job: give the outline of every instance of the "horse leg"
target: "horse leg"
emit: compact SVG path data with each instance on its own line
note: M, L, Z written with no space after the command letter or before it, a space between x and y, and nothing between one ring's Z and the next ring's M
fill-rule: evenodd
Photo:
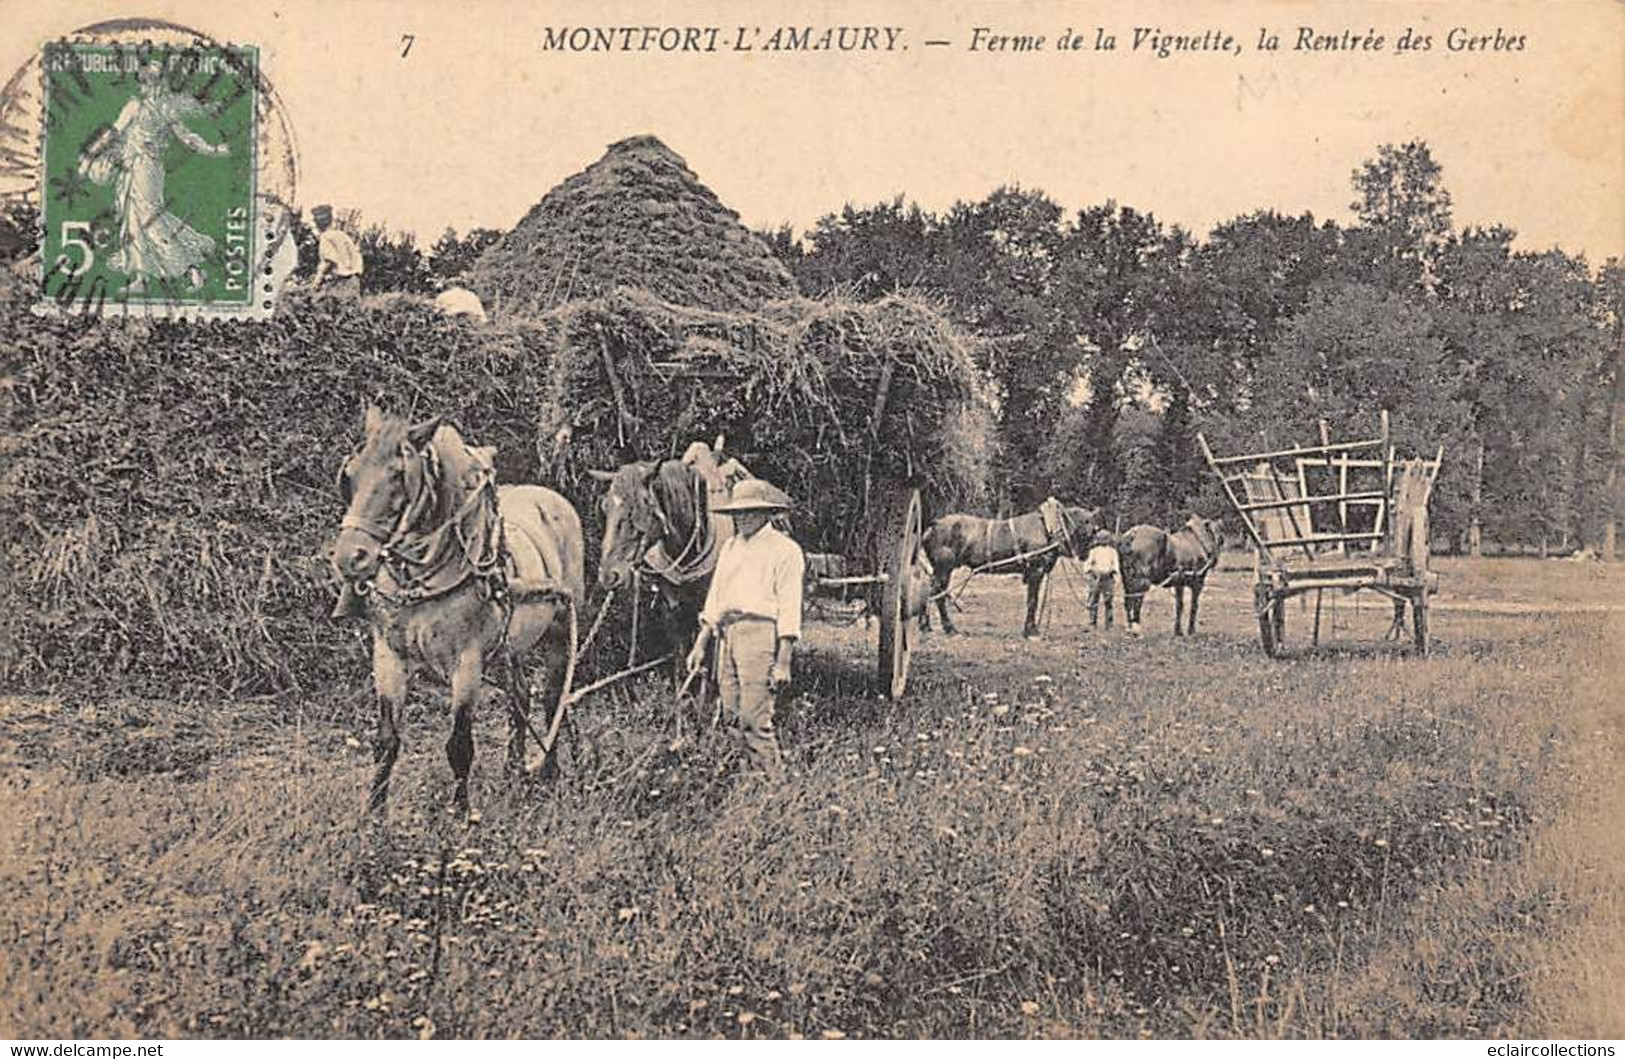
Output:
M1194 636L1196 632L1198 605L1200 595L1204 585L1202 581L1196 581L1190 586L1191 598L1188 625L1188 634Z
M1175 637L1183 635L1182 627L1184 608L1184 594L1185 590L1183 585L1175 585L1174 590L1176 602L1176 609L1174 631Z
M506 658L507 694L509 702L509 728L510 732L506 768L510 776L522 773L526 748L526 734L531 714L531 688L530 675L519 652L510 650Z
M1396 598L1393 602L1393 619L1383 639L1388 640L1398 640L1403 636L1405 625L1405 602Z
M948 592L953 568L945 565L934 572L932 588L932 593L940 615L942 630L945 635L952 635L957 631L949 613L949 601ZM928 618L929 608L925 612Z
M453 671L450 683L454 717L452 733L445 746L447 757L454 776L454 809L460 814L467 814L469 802L469 777L474 754L473 739L473 721L482 678L482 646L477 644L461 654Z
M391 773L400 751L401 738L399 729L409 683L409 676L406 660L389 646L381 635L374 633L373 665L375 689L379 711L374 747L375 772L369 799L369 810L379 814L384 813Z
M552 722L564 693L564 682L566 675L569 646L562 635L554 635L551 630L542 645L537 675L541 716L546 726L542 738L547 738L547 733L552 731ZM543 780L554 780L560 774L557 762L560 743L563 737L563 724L554 738L554 746L543 746L544 757L540 770Z
M1026 620L1024 625L1023 636L1027 638L1036 638L1038 631L1037 613L1044 577L1042 571L1035 575L1029 572L1023 575L1026 584L1027 600Z

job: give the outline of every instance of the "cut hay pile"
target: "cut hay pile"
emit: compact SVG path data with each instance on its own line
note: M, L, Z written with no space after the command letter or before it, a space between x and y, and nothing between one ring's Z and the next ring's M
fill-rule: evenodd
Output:
M449 414L481 443L499 446L499 475L505 480L536 480L535 424L540 416L549 338L535 325L486 326L444 317L422 298L390 298L360 306L290 296L265 324L35 319L21 303L0 306L0 367L9 385L0 450L0 539L7 576L0 580L0 604L7 622L0 678L10 688L46 689L67 682L157 693L192 686L237 693L288 691L312 695L362 687L367 672L360 632L328 620L333 597L323 554L343 512L334 484L339 463L360 441L360 410L369 399L407 415Z
M724 435L728 453L742 458L755 474L783 485L801 502L794 521L797 537L817 551L865 552L864 533L903 486L921 486L934 507L972 503L987 493L992 430L987 385L972 357L968 341L934 310L916 298L894 297L867 304L796 299L772 303L753 313L723 313L677 307L632 290L617 290L606 298L568 305L546 318L556 345L543 431L555 441L544 453L544 473L570 496L588 498L595 493L584 473L636 458L653 459L679 454L690 441Z
M468 282L491 310L504 314L544 311L571 302L605 295L618 286L638 287L674 304L720 310L748 309L796 294L795 283L786 268L692 172L681 157L652 136L639 136L613 144L603 158L550 191L511 231L482 255L471 271Z
M988 422L981 380L959 335L928 307L903 299L859 306L790 300L751 314L712 314L623 290L531 321L484 324L442 316L423 298L390 296L350 305L293 294L266 323L104 322L33 317L23 299L0 305L0 366L9 387L0 452L0 543L8 576L0 580L0 607L7 614L0 683L15 690L81 689L166 695L193 687L235 694L290 693L307 702L364 693L368 673L363 632L328 619L334 593L323 555L343 513L334 484L338 464L359 443L361 410L369 399L411 418L445 413L477 443L497 446L499 479L552 484L579 506L596 557L599 489L584 469L677 452L691 440L726 434L729 449L797 495L796 535L815 548L838 550L882 523L865 511L864 483L918 482L936 499L968 497L985 485ZM887 358L895 364L881 419L871 422ZM619 403L603 369L606 351L622 393Z

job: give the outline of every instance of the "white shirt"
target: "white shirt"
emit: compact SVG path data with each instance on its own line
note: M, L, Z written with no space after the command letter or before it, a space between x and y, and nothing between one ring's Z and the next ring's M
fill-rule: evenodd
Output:
M1119 553L1113 545L1100 544L1092 547L1088 553L1084 566L1084 573L1104 574L1111 575L1120 574Z
M330 227L320 233L318 242L319 259L330 263L334 275L338 277L359 276L363 270L363 258L358 246L348 234L335 227Z
M777 637L800 637L801 631L805 559L799 544L768 524L751 537L733 536L723 543L701 616L707 624L717 628L740 617L766 618L775 622Z

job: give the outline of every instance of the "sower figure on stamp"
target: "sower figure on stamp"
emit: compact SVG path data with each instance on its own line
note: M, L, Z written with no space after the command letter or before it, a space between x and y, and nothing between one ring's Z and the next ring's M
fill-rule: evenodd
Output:
M1088 586L1087 603L1090 629L1097 627L1099 606L1104 603L1106 628L1111 628L1114 620L1114 581L1120 574L1120 559L1112 534L1103 528L1094 535L1084 566Z
M778 773L783 765L774 726L776 695L790 682L793 648L801 632L805 556L795 541L769 524L775 513L790 509L790 498L769 483L751 478L734 485L729 500L712 509L733 517L735 534L723 544L702 611L700 631L686 661L690 674L701 668L713 638L718 642L716 674L724 710L737 715L743 742L755 763L770 773Z
M163 64L148 61L137 72L137 93L122 109L114 123L87 146L79 162L79 172L97 184L115 183L113 204L119 223L117 248L108 260L109 269L130 276L124 292L130 295L146 293L150 282L185 277L193 289L203 285L202 265L215 250L215 239L199 232L169 210L166 194L165 154L172 138L197 155L223 158L231 153L228 143L212 144L184 123L209 114L206 108L192 97L167 90Z
M319 233L318 246L318 265L311 286L348 298L359 298L361 291L361 278L364 267L363 255L355 242L345 231L332 226L333 212L328 204L314 206L311 212L312 219Z

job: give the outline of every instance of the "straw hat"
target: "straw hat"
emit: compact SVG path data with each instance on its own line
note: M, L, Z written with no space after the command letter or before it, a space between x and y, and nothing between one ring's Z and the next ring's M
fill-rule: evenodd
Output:
M712 510L721 513L736 513L748 511L789 510L792 506L792 501L786 494L765 480L757 479L745 479L735 484L727 501L714 506Z

